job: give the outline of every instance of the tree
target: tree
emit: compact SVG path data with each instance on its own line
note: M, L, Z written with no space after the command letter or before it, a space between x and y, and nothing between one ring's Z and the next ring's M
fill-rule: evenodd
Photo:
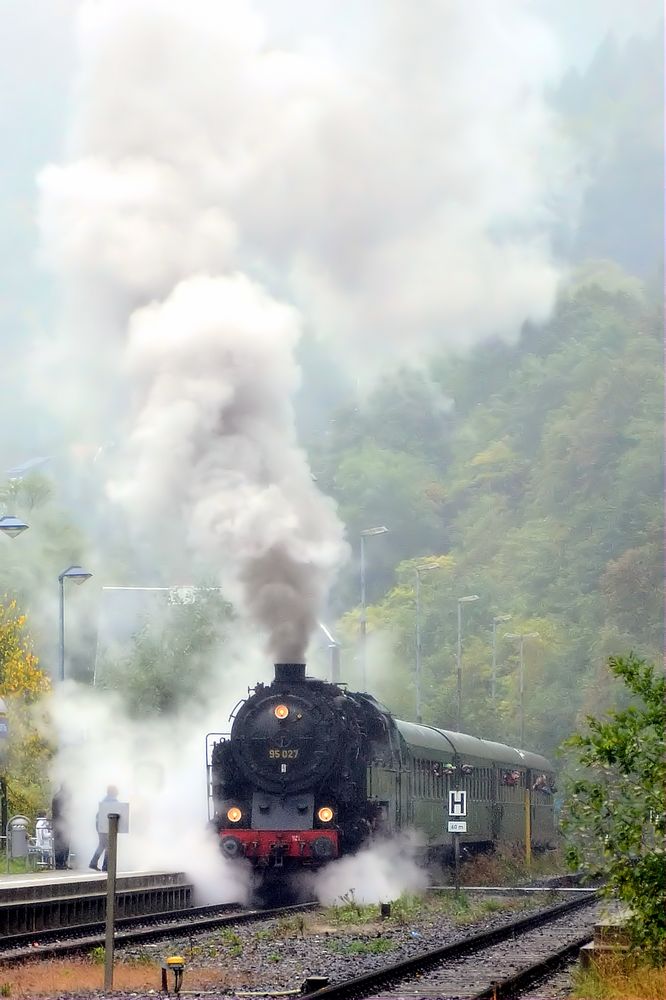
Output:
M193 601L173 596L169 604L144 622L133 638L131 649L120 656L106 656L98 666L100 676L99 687L118 691L125 702L130 715L136 717L177 713L185 705L208 697L225 629L231 617L231 609L218 591L204 589L195 592Z
M9 728L9 742L4 770L8 778L10 812L33 813L45 802L47 794L48 765L51 749L35 724L33 711L35 703L50 690L50 678L38 667L38 660L32 651L32 645L26 629L26 616L18 612L16 601L6 601L0 604L0 695L6 700Z
M605 891L627 904L631 911L628 927L633 945L655 964L662 963L666 931L666 857L664 851L664 835L666 831L666 764L663 748L664 731L666 723L666 686L664 678L655 676L655 669L631 652L627 657L611 657L608 662L611 671L641 703L631 704L623 710L611 711L604 720L587 716L588 733L571 736L565 744L577 757L577 768L566 807L565 830L571 841L568 857L571 865L605 877Z

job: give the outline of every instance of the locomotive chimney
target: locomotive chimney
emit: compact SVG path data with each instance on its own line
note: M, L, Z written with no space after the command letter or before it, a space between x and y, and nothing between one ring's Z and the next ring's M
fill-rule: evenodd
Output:
M302 683L305 681L305 673L306 665L303 663L275 663L275 682L287 684Z

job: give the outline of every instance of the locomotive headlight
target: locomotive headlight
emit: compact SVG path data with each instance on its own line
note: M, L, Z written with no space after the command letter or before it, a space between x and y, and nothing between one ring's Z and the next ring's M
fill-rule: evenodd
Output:
M242 816L242 812L240 808L236 806L232 806L227 812L227 816L228 820L232 823L237 823L241 820Z
M283 720L287 718L289 714L289 709L286 705L282 704L278 704L274 709L274 713L275 717L279 720Z
M320 822L325 823L329 823L333 818L333 808L326 806L319 808L317 815Z

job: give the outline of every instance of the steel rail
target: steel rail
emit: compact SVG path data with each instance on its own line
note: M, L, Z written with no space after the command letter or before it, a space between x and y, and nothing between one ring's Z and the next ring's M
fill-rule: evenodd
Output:
M376 971L321 989L309 995L318 999L330 998L334 1000L356 1000L373 995L380 988L391 986L444 962L485 948L544 925L577 909L590 905L597 900L595 896L586 895L582 898L566 902L541 912L503 925L494 929L471 936L438 949L418 955Z
M201 907L122 918L116 921L117 929L113 939L118 945L151 940L180 933L190 933L238 923L247 923L315 908L320 904L311 902L302 904L228 913L229 903L220 906ZM41 959L58 957L91 949L104 943L104 921L91 924L79 925L12 936L0 939L0 965L5 965L31 958ZM6 943L19 938L18 947L7 947ZM210 913L225 907L226 913Z
M466 1000L515 1000L520 994L556 971L576 956L581 948L591 940L589 931L585 936L581 937L540 961L522 969L514 975L501 980L492 982L490 986L479 992Z

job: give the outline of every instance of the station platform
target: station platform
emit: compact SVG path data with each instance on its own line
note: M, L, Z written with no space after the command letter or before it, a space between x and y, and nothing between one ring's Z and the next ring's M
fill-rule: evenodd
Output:
M0 874L0 936L60 927L68 927L96 922L104 919L106 900L106 874L89 871L51 871L22 874ZM184 873L120 871L116 881L116 904L118 917L145 915L187 908L193 905L194 888Z

